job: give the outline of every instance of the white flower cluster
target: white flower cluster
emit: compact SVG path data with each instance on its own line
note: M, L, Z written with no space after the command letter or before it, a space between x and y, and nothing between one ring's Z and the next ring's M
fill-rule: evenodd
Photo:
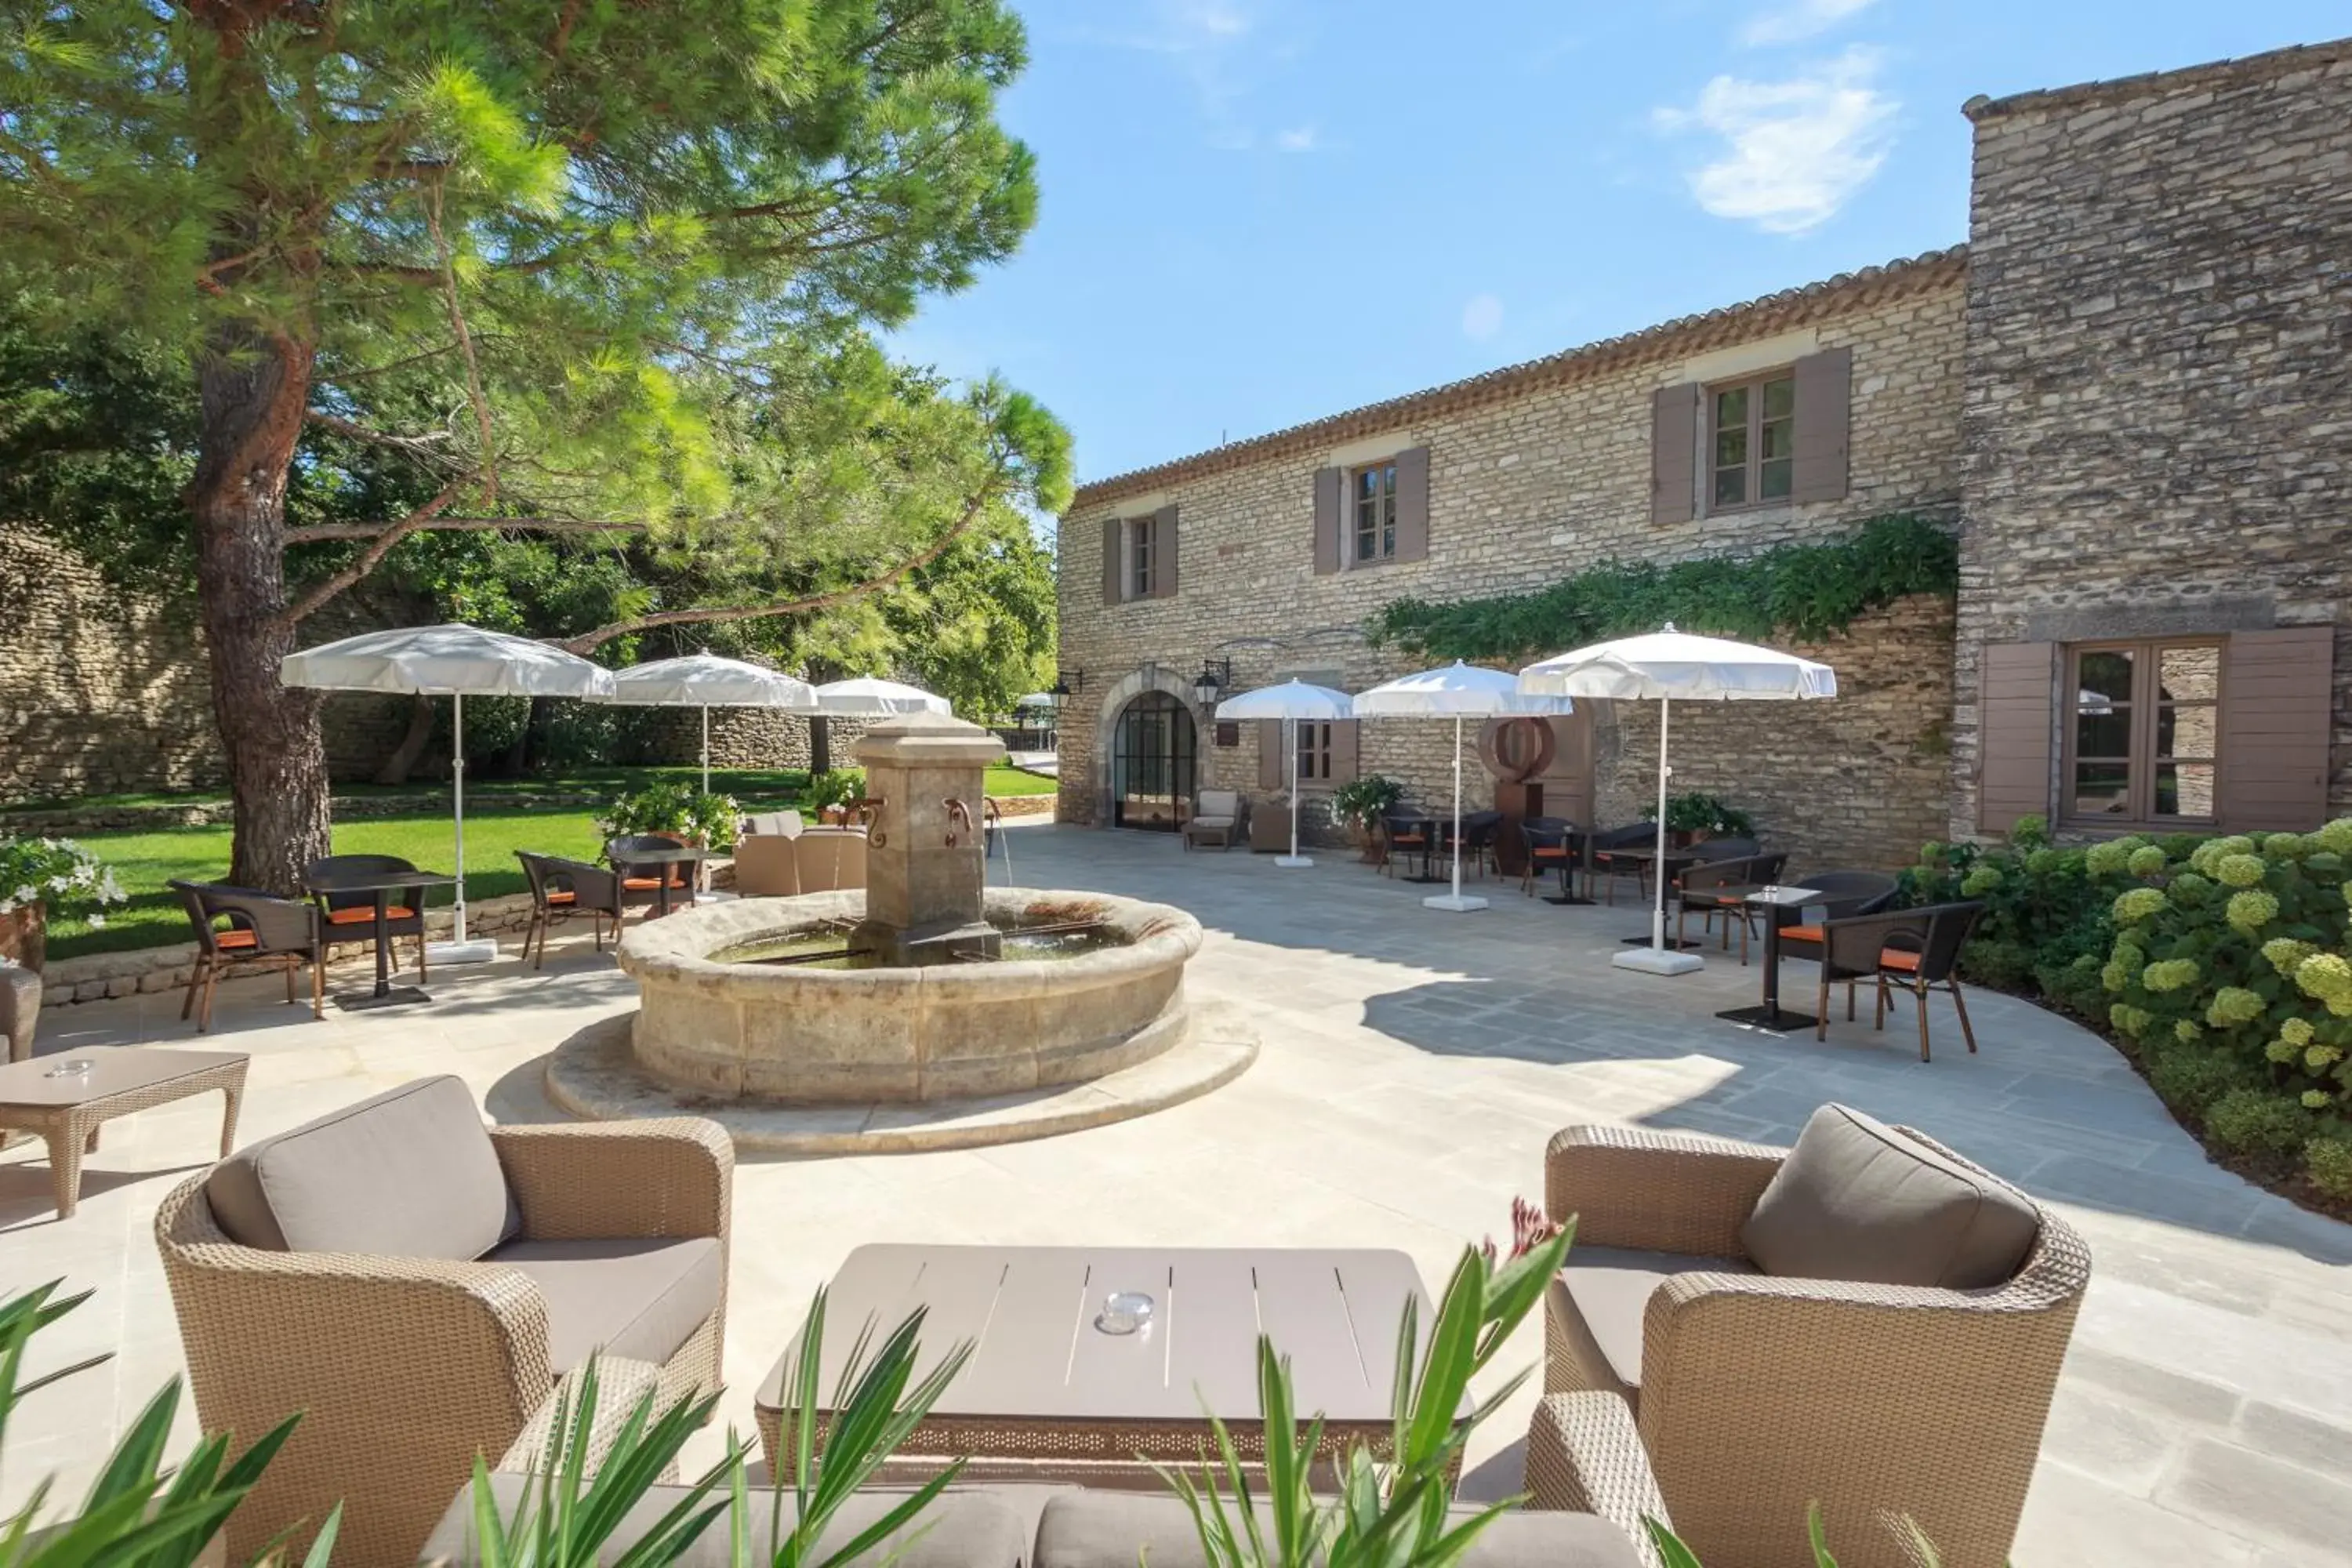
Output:
M0 915L38 903L64 911L127 901L113 869L79 844L70 839L44 837L0 839ZM104 917L91 908L87 919L93 927L103 926Z

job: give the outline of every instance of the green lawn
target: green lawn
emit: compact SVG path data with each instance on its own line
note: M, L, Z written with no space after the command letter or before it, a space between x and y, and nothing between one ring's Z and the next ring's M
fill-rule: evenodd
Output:
M226 876L232 832L225 826L82 835L79 840L112 866L131 901L108 910L105 927L93 931L80 921L58 920L51 923L48 952L53 959L188 941L187 919L166 884L171 879L219 880ZM513 852L520 848L593 860L602 850L590 810L535 811L498 805L499 784L469 791L466 867L469 897L478 900L523 891L525 885ZM335 852L395 854L430 870L446 871L455 866L454 838L444 794L422 800L415 814L355 819L335 825L332 846ZM713 770L713 786L752 810L790 805L805 782L804 774L789 771ZM504 785L503 794L523 789L588 788L616 795L658 778L698 778L695 769L605 769ZM994 795L1051 794L1055 781L1006 767L990 769L984 789ZM204 796L118 797L121 804L176 804ZM446 902L446 890L429 901Z

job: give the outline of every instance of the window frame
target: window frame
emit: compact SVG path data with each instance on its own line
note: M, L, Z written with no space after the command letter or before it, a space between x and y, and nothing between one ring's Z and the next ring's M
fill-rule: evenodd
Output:
M1399 481L1397 456L1393 454L1343 468L1342 531L1347 568L1377 567L1392 563L1397 560ZM1381 553L1366 556L1360 552L1363 531L1359 520L1362 499L1358 492L1363 475L1378 471L1385 477L1376 499L1381 512L1374 529L1385 547Z
M2063 828L2091 832L2189 832L2219 828L2227 810L2219 752L2227 707L2228 637L2182 635L2132 638L2099 638L2060 645L2061 737L2057 808L2053 819ZM2088 813L2076 810L2079 730L2082 659L2086 654L2126 652L2132 656L2132 679L2125 766L2126 810L2121 814ZM2158 721L2166 700L2161 694L2161 661L2166 650L2211 649L2215 656L2214 692L2210 699L2170 699L2173 708L2209 709L2212 714L2210 755L2157 753ZM2158 773L2166 763L2203 764L2212 769L2211 810L2207 816L2158 815L2154 808ZM2110 763L2117 759L2092 757L2091 763Z
M1158 518L1156 513L1126 520L1124 535L1128 555L1122 577L1126 586L1126 602L1147 600L1156 596L1159 579Z
M1294 721L1297 786L1301 794L1328 792L1337 786L1332 783L1333 764L1332 721Z
M1723 515L1794 504L1796 441L1801 410L1797 403L1797 369L1792 363L1717 382L1703 384L1701 429L1703 451L1698 489L1703 502L1700 516ZM1717 462L1719 437L1718 408L1720 397L1734 391L1747 393L1742 500L1727 502L1717 500L1717 479L1730 467ZM1790 400L1788 450L1786 456L1769 460L1788 464L1789 489L1780 497L1762 497L1764 406L1766 386L1781 382L1789 384Z

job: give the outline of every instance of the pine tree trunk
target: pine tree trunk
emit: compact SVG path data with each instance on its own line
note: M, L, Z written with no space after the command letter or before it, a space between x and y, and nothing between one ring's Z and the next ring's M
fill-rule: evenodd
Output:
M330 849L330 799L317 694L279 685L278 662L296 647L296 626L286 619L283 531L286 486L305 410L313 354L310 346L281 335L220 333L197 365L202 417L197 469L185 493L195 527L198 584L215 716L226 757L234 806L231 882L285 895L298 893L303 867Z

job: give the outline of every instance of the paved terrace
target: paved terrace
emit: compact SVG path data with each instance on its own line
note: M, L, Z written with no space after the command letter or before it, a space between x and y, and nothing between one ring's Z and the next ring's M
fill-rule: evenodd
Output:
M2021 1568L2101 1562L2280 1567L2352 1561L2352 1228L2307 1215L2212 1166L2105 1044L2021 1002L1978 993L1979 1057L1967 1057L1948 1010L1937 1016L1937 1060L1918 1063L1907 1011L1885 1036L1839 1022L1825 1044L1739 1033L1708 1015L1753 999L1759 972L1713 955L1703 975L1667 982L1610 969L1618 937L1643 929L1641 910L1550 907L1490 883L1495 908L1468 917L1423 910L1417 888L1328 854L1312 871L1285 872L1243 851L1184 853L1169 838L1024 826L1010 835L1020 882L1162 899L1194 910L1211 934L1193 969L1198 994L1247 1006L1264 1038L1263 1058L1234 1086L1144 1120L1059 1139L972 1152L739 1165L724 1420L750 1431L750 1394L823 1279L862 1241L1388 1246L1407 1249L1436 1281L1466 1240L1506 1230L1512 1194L1540 1195L1540 1150L1562 1124L1610 1121L1785 1142L1830 1098L1922 1128L2063 1206L2091 1239L2096 1266L2015 1558ZM50 1336L49 1359L113 1348L117 1361L33 1397L0 1468L0 1508L52 1470L77 1494L118 1426L183 1363L149 1225L160 1196L212 1156L218 1101L209 1097L113 1122L88 1171L80 1215L54 1223L37 1150L0 1155L0 1271L13 1286L60 1275L99 1295ZM425 1073L460 1073L499 1120L551 1120L537 1058L574 1027L630 1005L630 987L582 936L557 945L542 975L512 963L436 975L434 1005L309 1021L267 977L224 988L213 1042L255 1053L242 1132L259 1137ZM173 998L140 996L50 1014L40 1048L194 1039ZM1472 1488L1495 1494L1517 1485L1524 1407L1498 1417L1473 1458ZM1516 1349L1522 1365L1540 1360L1540 1327L1531 1321ZM1791 999L1810 998L1810 966L1790 963Z

